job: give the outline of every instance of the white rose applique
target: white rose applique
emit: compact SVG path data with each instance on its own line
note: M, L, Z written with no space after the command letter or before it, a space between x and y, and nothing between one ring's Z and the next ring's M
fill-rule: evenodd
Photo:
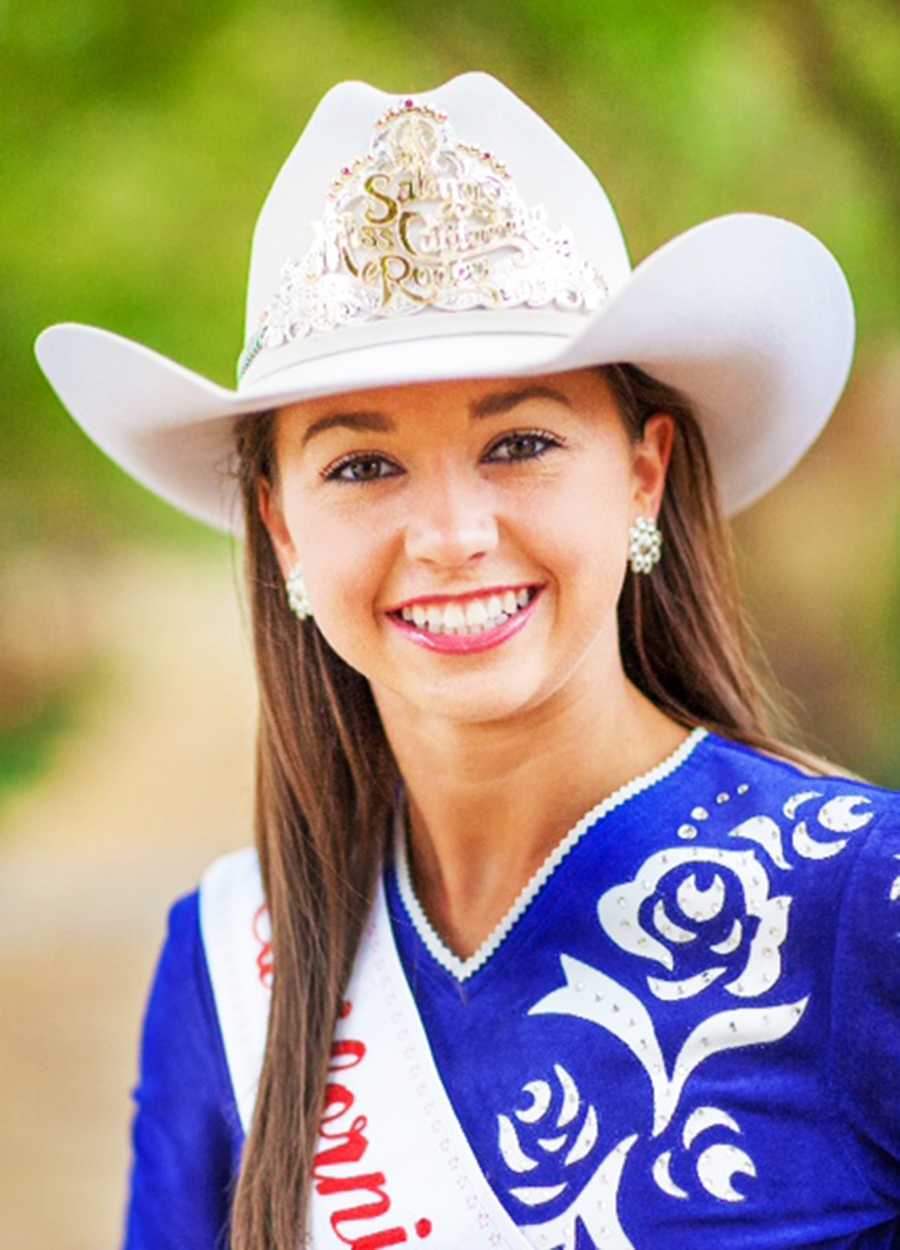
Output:
M842 853L851 835L866 827L875 816L869 797L853 793L829 798L810 816L811 802L826 798L821 791L803 790L791 795L781 807L789 828L769 816L754 815L729 828L725 836L754 849L678 845L650 855L631 878L603 892L596 905L603 933L633 962L631 972L644 978L650 997L641 996L601 968L560 951L563 982L530 1006L529 1015L561 1015L577 1018L614 1036L638 1061L649 1083L652 1103L650 1138L660 1142L651 1170L655 1185L673 1201L687 1201L696 1185L720 1202L741 1203L748 1195L733 1182L740 1175L751 1181L758 1173L738 1120L729 1111L705 1102L677 1122L686 1087L696 1069L721 1052L776 1043L796 1029L808 1006L809 994L792 1001L776 1001L792 903L791 895L772 889L766 864L787 884L802 861L827 860ZM616 1144L564 1214L536 1230L575 1250L580 1223L604 1250L635 1250L616 1212L618 1189L625 1163L639 1136L633 1132ZM670 1026L683 1018L682 1037L669 1026L665 1051L655 1026L664 1013ZM699 826L683 824L677 835L687 842L699 836ZM710 811L697 805L690 815L699 822L712 819ZM891 885L890 899L900 901L900 877ZM722 808L732 797L722 793L715 801ZM743 798L751 788L742 784L735 793Z
M732 1008L714 1012L691 1028L673 1059L663 1054L649 1005L601 969L564 954L559 958L566 983L533 1005L529 1014L565 1014L587 1020L617 1037L640 1061L653 1089L653 1136L659 1136L672 1120L689 1076L702 1063L721 1051L779 1041L796 1027L809 999L763 1006L742 1005L772 990L781 976L781 948L787 934L790 897L771 894L767 873L753 851L690 846L658 851L642 864L633 879L608 889L598 900L598 916L603 930L623 951L670 974L646 973L647 985L656 999L674 1003L695 998L717 982L737 1001Z
M647 986L657 998L669 1001L694 997L717 981L732 995L747 999L761 996L775 985L781 975L781 947L787 933L790 899L787 895L770 896L768 877L753 852L690 846L661 851L648 858L633 880L606 891L598 901L598 916L603 930L622 950L661 965L670 976L647 975Z
M559 1063L553 1064L553 1081L539 1077L523 1084L519 1103L510 1114L498 1114L498 1150L507 1174L516 1179L508 1191L526 1210L518 1221L536 1245L572 1250L588 1244L614 1250L635 1250L619 1223L616 1201L621 1176L630 1151L638 1137L634 1132L611 1147L601 1148L599 1116L593 1103L586 1101L569 1072ZM586 1184L578 1165L593 1160L593 1170ZM572 1197L573 1171L583 1187ZM548 1183L548 1165L553 1179Z

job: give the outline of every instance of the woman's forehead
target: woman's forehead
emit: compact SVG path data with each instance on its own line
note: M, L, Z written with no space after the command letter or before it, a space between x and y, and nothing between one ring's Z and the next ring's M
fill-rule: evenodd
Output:
M392 423L425 416L480 418L498 415L527 401L550 403L569 410L615 408L614 397L600 369L592 368L526 377L499 377L451 380L365 389L311 399L285 406L279 410L279 417L296 428L311 430L338 423L339 418L351 415L388 418Z

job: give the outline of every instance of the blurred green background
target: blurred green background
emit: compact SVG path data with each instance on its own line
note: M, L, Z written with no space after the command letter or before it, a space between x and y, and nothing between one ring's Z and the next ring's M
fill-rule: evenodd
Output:
M432 88L460 71L481 67L499 76L548 119L601 177L621 220L634 264L677 233L718 214L750 209L796 220L820 237L844 266L857 304L859 339L852 379L829 428L797 471L735 524L743 578L762 647L811 747L882 783L900 787L900 21L895 0L648 1L488 0L417 8L391 0L309 0L305 3L102 0L6 0L0 6L0 79L2 380L6 412L0 488L0 843L0 912L20 940L0 988L19 996L28 977L45 987L46 1006L9 1034L0 1060L22 1106L14 1165L2 1170L15 1187L41 1156L33 1107L45 1105L53 1137L81 1096L80 1137L47 1186L64 1202L35 1201L20 1245L80 1247L112 1236L124 1181L125 1097L139 1009L165 903L217 851L250 840L253 703L246 624L236 608L237 545L170 509L112 465L66 416L34 363L31 344L45 324L72 319L117 329L230 386L243 337L243 302L251 232L264 195L320 96L337 80L358 77L397 94ZM104 950L105 1014L58 1016L59 985L39 979L64 942L88 961L65 975L96 996L98 951ZM45 1038L69 1029L79 1068L62 1091L41 1084L41 1055L60 1067ZM123 950L123 925L137 932L134 958L112 976L108 943ZM70 1203L81 1203L85 1229L73 1233ZM100 863L107 893L90 902Z
M395 0L220 4L85 0L76 5L14 0L0 8L3 171L3 379L6 407L0 556L8 570L0 597L20 602L3 612L0 693L4 782L40 766L41 744L71 720L68 693L79 699L91 651L90 620L67 604L69 559L78 558L79 583L95 558L125 544L213 554L227 541L157 501L106 460L63 413L32 360L33 337L48 322L79 320L116 328L229 385L243 335L242 310L251 230L264 194L316 102L335 80L357 76L397 93L432 87L461 70L482 66L501 77L550 120L598 173L616 206L635 263L673 235L717 213L753 209L797 220L822 238L845 268L858 305L859 343L852 380L832 427L797 474L737 524L747 589L767 652L811 745L880 780L900 784L898 573L898 398L900 394L900 167L900 19L888 0L797 0L791 3L586 3L582 0L486 0L415 13ZM23 605L23 565L56 584ZM67 610L78 616L78 638L69 637Z

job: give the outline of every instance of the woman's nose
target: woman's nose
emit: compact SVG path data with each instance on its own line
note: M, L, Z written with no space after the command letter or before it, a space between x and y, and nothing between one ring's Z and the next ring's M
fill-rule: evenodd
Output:
M460 476L444 475L424 484L406 528L406 555L411 559L449 568L459 567L477 559L494 549L498 539L497 522L483 483L468 481Z

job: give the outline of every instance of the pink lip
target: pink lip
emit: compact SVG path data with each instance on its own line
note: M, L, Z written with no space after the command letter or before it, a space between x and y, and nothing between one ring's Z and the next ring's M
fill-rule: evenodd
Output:
M489 631L473 635L434 635L399 616L388 613L388 620L413 642L430 650L448 654L466 654L486 650L499 645L520 631L530 618L542 592L539 588L529 603L502 624Z

